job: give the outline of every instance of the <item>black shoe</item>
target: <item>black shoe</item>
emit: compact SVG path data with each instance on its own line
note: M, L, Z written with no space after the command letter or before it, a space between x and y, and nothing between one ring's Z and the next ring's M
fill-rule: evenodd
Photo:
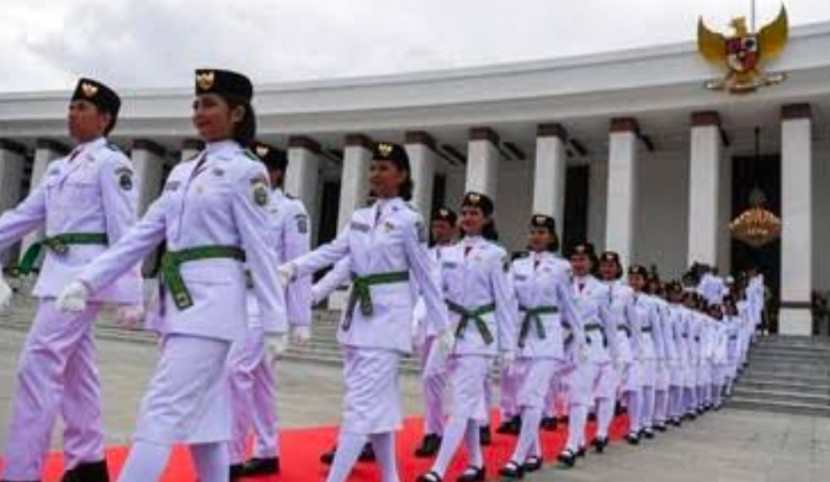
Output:
M502 422L495 432L500 433L498 434L516 435L520 434L522 421L520 415L516 415L507 420Z
M599 453L603 453L603 452L609 441L608 437L598 437L593 440L592 444L594 447L596 452Z
M416 480L416 482L444 482L440 475L433 471L431 471L426 473L419 476Z
M372 444L367 442L364 446L358 458L358 462L375 462L376 459Z
M661 423L660 424L656 424L654 427L655 430L662 433L667 431L667 428L665 424Z
M333 448L328 451L321 454L320 458L320 462L326 465L331 465L334 459L337 448L336 444Z
M626 437L627 442L631 445L638 445L640 442L640 437L638 433L639 432L630 432Z
M480 432L480 446L489 446L492 442L492 438L489 424L479 428Z
M524 466L510 460L506 465L499 470L499 475L504 478L509 479L524 479Z
M278 474L280 471L280 463L278 457L271 457L267 458L252 458L243 465L242 476L253 476L271 474Z
M596 413L592 412L589 412L587 419L588 422L596 422L597 418L597 417Z
M580 446L576 454L577 457L584 458L586 454L586 447L584 446Z
M644 438L649 439L653 439L655 435L652 429L648 428L647 428L643 430L643 434Z
M559 462L566 466L566 467L570 468L574 467L576 460L577 455L569 449L565 449L562 453L559 454L557 458Z
M66 472L62 477L61 482L109 482L109 476L107 468L107 464L105 460L81 463L74 468Z
M485 481L486 471L484 467L480 467L468 466L456 480L458 482L481 482Z
M442 440L442 438L439 434L429 433L431 434L426 434L422 440L421 445L415 450L415 456L419 458L427 458L435 456L438 452L440 448Z
M615 407L615 416L619 416L627 413L627 408L623 406L620 402L616 402Z
M697 415L694 411L686 414L685 417L687 420L692 421L696 420L697 416Z
M526 473L530 473L535 472L541 469L543 465L543 461L541 457L535 456L528 457L523 465L523 468Z
M540 423L540 428L546 431L556 431L558 422L556 417L544 417Z
M678 428L681 427L681 419L678 417L674 417L669 420L669 424L673 426Z
M243 477L243 472L244 468L243 464L231 464L229 467L229 480L234 481L238 480Z

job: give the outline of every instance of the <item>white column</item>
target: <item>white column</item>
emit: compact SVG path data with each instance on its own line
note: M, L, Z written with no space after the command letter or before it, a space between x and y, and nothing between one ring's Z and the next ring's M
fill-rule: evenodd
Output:
M45 174L49 163L66 155L70 149L64 145L56 141L49 139L38 139L36 142L36 148L30 180L30 191L36 187L40 182ZM44 232L43 228L39 228L38 230L25 236L22 242L20 252L21 256L25 253L29 246L43 238Z
M133 143L131 157L136 183L139 189L138 215L142 217L148 206L161 194L165 162L165 149L154 141L146 139L136 139Z
M427 132L419 131L410 131L405 134L405 148L409 157L412 180L414 185L413 197L412 201L427 222L431 219L433 208L432 204L436 161L437 157L435 150L435 141Z
M718 257L718 242L721 216L719 212L720 196L721 155L720 119L717 112L709 111L692 113L691 122L689 193L688 244L687 261L689 267L695 262L700 262L717 267Z
M0 139L0 213L17 205L21 198L22 185L26 162L26 150L25 146L12 140ZM0 265L7 266L17 259L17 250L13 248L5 250L0 259Z
M810 307L812 284L812 199L811 188L812 164L811 109L809 104L793 104L782 107L781 144L781 212L782 226L781 249L781 298L779 318L779 333L787 335L810 335L812 331L812 319Z
M204 142L199 139L190 138L182 141L179 162L184 162L192 159L196 157L204 148Z
M488 127L475 127L470 129L469 135L465 190L478 192L487 195L495 201L497 190L497 181L499 162L501 156L498 150L499 136L494 130Z
M320 159L321 147L317 142L310 138L302 136L290 136L288 142L287 156L289 161L285 179L285 191L289 194L297 197L302 201L309 215L312 230L311 235L312 240L316 239L318 228L317 221L319 217L317 213L317 207L320 166Z
M639 129L636 120L631 118L614 118L611 122L609 145L608 183L605 249L618 252L624 265L628 266L634 254L633 249L633 243L636 209L636 198L638 165L637 160L637 134Z
M338 231L342 229L349 221L353 212L364 204L368 196L369 187L368 178L368 172L372 154L371 146L373 141L363 134L350 134L346 135L341 178L341 189L338 216Z
M534 169L533 202L533 214L543 214L552 216L556 220L557 235L559 239L563 240L566 179L566 171L567 155L566 151L567 135L566 129L561 124L542 124L537 127L536 148L536 155Z

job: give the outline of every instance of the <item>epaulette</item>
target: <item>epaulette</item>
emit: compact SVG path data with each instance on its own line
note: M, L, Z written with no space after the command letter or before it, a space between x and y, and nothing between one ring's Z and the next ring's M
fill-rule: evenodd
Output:
M196 159L201 155L203 151L200 151L196 153L187 158L184 162L188 162L192 161Z
M107 141L106 146L108 148L113 151L121 153L123 153L119 146L114 143L110 141Z
M252 152L248 149L245 149L241 152L243 152L245 156L254 161L261 162L260 158L258 157Z
M523 259L521 258L526 258L531 254L527 251L522 251L524 252L514 252L512 255L512 260Z

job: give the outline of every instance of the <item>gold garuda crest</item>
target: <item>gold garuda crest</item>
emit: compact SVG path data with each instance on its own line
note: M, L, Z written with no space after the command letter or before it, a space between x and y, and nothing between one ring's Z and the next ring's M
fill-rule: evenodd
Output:
M745 17L734 18L730 23L735 35L727 36L709 29L700 17L698 25L698 50L705 59L727 69L726 77L705 82L706 89L724 91L735 94L751 93L762 87L778 84L786 80L786 74L782 72L774 73L765 73L761 67L780 54L788 41L788 18L783 4L777 18L757 32L750 32L747 27Z

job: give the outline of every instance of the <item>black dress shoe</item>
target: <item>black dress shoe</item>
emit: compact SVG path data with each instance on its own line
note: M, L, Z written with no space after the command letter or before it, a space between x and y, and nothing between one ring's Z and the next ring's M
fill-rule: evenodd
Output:
M590 411L587 417L587 421L592 422L596 422L597 418L597 417L596 413Z
M247 476L254 476L272 474L278 474L280 471L280 462L278 457L270 457L266 458L253 458L247 461L243 466L242 475Z
M543 461L541 457L535 456L528 457L523 465L523 468L526 473L530 473L535 472L541 469L543 465Z
M615 406L615 410L614 412L616 416L619 416L627 413L627 408L620 403L621 402L616 402Z
M431 433L425 435L420 445L415 452L415 456L419 458L427 458L435 456L438 452L440 448L442 440L442 437L437 434Z
M569 449L565 449L562 453L559 454L557 458L559 462L566 466L566 467L570 468L574 467L576 460L577 455Z
M521 415L516 415L507 420L501 423L497 429L496 432L500 434L517 435L521 432Z
M496 430L496 433L501 434L507 434L511 433L512 429L512 417L511 419L503 421L499 425Z
M358 458L358 462L375 462L375 455L371 443L367 442L364 446ZM335 446L329 451L325 452L321 455L320 460L323 464L327 465L331 465L335 457L337 447Z
M331 449L321 454L320 458L320 462L326 465L331 465L336 453L337 447L336 445Z
M492 438L489 424L479 428L480 432L480 446L489 446L492 442Z
M667 428L665 424L659 423L661 424L657 424L654 426L654 430L655 430L662 433L667 431Z
M594 447L596 452L599 453L603 453L604 450L607 445L609 440L608 437L598 437L593 440L592 444Z
M524 475L524 466L517 463L511 460L503 467L499 471L499 475L504 478L509 479L523 479Z
M627 442L631 445L638 445L640 442L640 437L638 433L636 432L630 432L626 437Z
M107 464L105 460L93 462L84 462L79 464L75 467L64 474L60 482L109 482L109 476L107 468Z
M440 475L433 471L431 471L426 473L419 476L416 480L416 482L444 482Z
M652 439L656 436L655 435L651 428L647 428L643 430L643 437L647 439Z
M557 417L544 417L540 423L540 428L546 431L555 431L557 428Z
M243 464L231 464L229 467L229 481L235 481L241 479L243 476Z
M458 482L481 482L485 481L486 471L484 467L480 467L468 466L456 480Z

